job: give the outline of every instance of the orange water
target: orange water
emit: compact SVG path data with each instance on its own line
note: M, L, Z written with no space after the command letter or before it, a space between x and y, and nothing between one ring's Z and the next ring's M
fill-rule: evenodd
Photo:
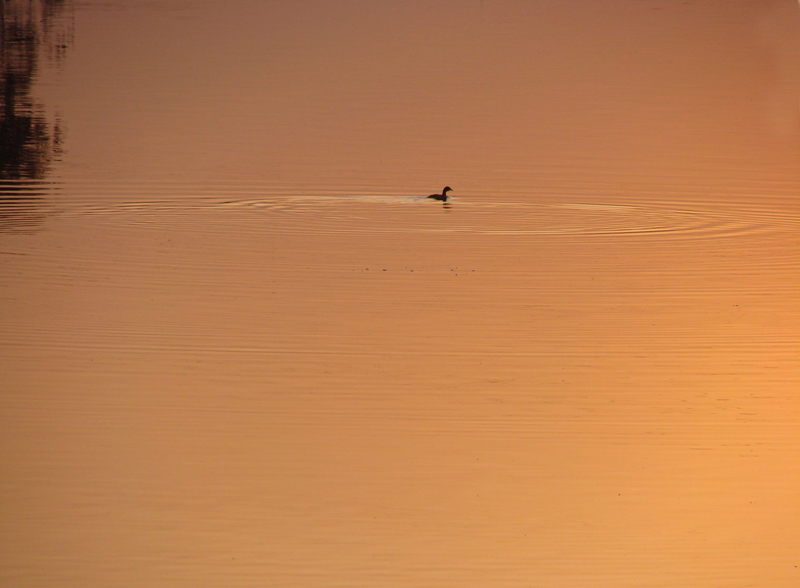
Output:
M21 173L0 182L0 581L8 586L582 586L619 587L796 586L800 581L800 402L800 205L797 4L773 2L315 2L169 2L68 3L44 19L66 48L43 39L30 93L45 130L64 139L36 178ZM455 189L446 205L423 198L446 185ZM6 4L6 24L24 12L18 2Z

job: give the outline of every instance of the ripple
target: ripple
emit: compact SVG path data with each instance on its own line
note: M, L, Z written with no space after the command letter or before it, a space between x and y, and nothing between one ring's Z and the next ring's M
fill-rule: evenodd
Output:
M226 214L247 215L257 222L275 223L287 229L305 233L457 233L479 235L539 235L589 237L639 237L681 239L726 239L748 234L777 232L800 229L800 219L795 212L786 209L707 202L689 205L685 202L630 202L618 203L564 202L565 196L559 195L560 202L526 202L458 196L444 204L421 197L396 194L375 194L365 191L346 194L334 191L309 194L268 192L263 186L236 185L230 186L144 185L133 184L116 187L112 195L97 186L87 186L80 200L72 199L62 209L63 213L114 218L115 222L161 224L181 223L179 218L206 212L218 219Z
M49 182L34 180L0 180L0 232L11 232L32 230L38 228L52 211L48 196L57 186Z
M536 203L464 201L456 199L444 205L422 198L382 196L342 197L293 196L227 201L217 205L275 212L314 218L305 228L328 232L357 230L370 231L386 231L459 232L476 234L610 236L667 236L675 238L723 238L754 232L762 232L777 229L799 228L800 221L796 216L771 210L712 207L689 208L677 205L657 204ZM427 214L403 215L403 222L381 222L407 211L408 205L425 205ZM364 217L369 205L384 205L392 210L379 212L386 217ZM441 213L444 207L445 219L438 214L432 216L430 212Z

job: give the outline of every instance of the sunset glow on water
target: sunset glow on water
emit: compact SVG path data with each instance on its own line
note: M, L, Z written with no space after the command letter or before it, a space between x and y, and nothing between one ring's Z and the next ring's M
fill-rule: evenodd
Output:
M800 12L795 2L612 0L423 2L195 0L7 1L3 4L0 204L0 585L20 587L149 586L624 587L797 586L800 582L800 108ZM447 202L425 198L452 186Z

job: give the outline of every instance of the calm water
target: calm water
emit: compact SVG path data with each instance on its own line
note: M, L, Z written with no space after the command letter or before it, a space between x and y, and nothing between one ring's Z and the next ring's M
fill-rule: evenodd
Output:
M0 585L20 587L149 586L792 587L800 585L800 13L795 2L616 0L411 2L204 0L3 2L0 197ZM446 185L455 189L446 205L423 198Z

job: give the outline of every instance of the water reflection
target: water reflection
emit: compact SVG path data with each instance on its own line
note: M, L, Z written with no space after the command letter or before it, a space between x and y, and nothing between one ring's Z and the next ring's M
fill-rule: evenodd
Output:
M38 226L44 219L46 215L46 198L52 185L48 182L30 181L23 182L11 181L0 181L0 231L23 230Z
M67 49L72 45L73 33L71 20L64 18L66 4L64 0L12 1L0 3L0 24L2 31L0 42L0 181L0 229L37 224L42 212L36 212L43 193L41 184L27 185L18 181L43 180L62 152L63 140L62 124L57 115L52 122L46 117L44 105L37 101L31 89L36 81L42 54L51 61L57 63L64 59Z
M563 0L559 2L426 3L106 0L75 3L80 42L63 71L55 71L45 42L16 115L41 113L50 148L34 176L0 179L0 364L0 585L20 587L185 586L573 587L705 586L798 586L800 454L800 209L800 136L765 126L772 91L783 121L800 85L792 54L782 55L786 80L773 79L770 54L752 39L758 17L789 22L798 12L770 3ZM53 147L56 110L69 122L69 149L60 160ZM784 30L774 46L796 48L798 38ZM452 204L426 197L454 185Z

